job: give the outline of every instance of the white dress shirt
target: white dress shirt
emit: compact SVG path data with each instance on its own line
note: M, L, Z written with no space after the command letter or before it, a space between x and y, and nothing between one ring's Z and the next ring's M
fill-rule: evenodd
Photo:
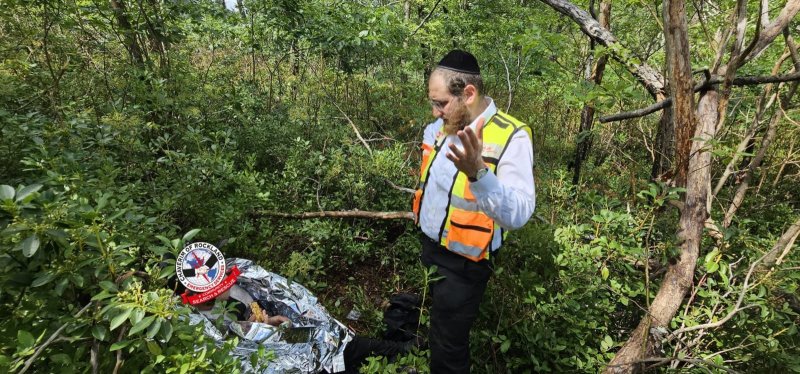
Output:
M497 166L496 175L490 171L478 181L469 183L471 190L477 201L479 209L491 218L504 229L511 230L520 228L529 220L535 208L535 189L533 175L533 153L531 140L526 131L518 131L509 142L506 149ZM456 134L446 136L429 169L429 176L420 208L420 228L427 236L438 242L440 229L447 213L449 191L457 168L446 156L452 143L461 148L462 144ZM443 127L443 120L439 119L425 127L423 142L433 147ZM477 131L477 119L483 117L487 123L497 111L496 104L488 97L489 105L481 115L468 126ZM498 230L494 234L491 250L495 250L500 246L502 233Z

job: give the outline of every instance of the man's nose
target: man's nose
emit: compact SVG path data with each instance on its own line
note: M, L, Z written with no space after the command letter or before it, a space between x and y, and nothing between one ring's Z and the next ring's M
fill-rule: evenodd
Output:
M442 110L437 108L438 107L432 107L432 113L435 118L439 118L442 116L443 112Z

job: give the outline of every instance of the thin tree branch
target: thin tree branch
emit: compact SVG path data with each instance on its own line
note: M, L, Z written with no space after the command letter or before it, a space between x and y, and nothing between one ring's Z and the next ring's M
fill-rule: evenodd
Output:
M513 93L513 89L511 81L510 74L507 62L502 53L500 53L500 57L502 62L505 69L505 73L508 89L508 101L506 107L506 111L507 113L510 109L512 103Z
M416 193L414 189L405 187L399 186L395 184L391 181L387 179L384 179L391 187L397 190L408 193L412 194Z
M611 115L599 117L599 122L604 123L619 121L629 119L642 117L647 115L661 110L671 106L672 105L672 101L671 97L666 99L655 103L643 108L632 111L627 112L623 112Z
M661 365L676 361L689 363L697 365L698 364L702 364L710 366L719 369L723 370L728 373L733 374L738 374L739 372L716 364L712 362L707 360L688 358L683 358L671 357L669 358L650 358L638 360L631 362L613 365L607 365L610 367L615 367L627 366L639 363L656 363L650 367L652 367Z
M331 102L344 117L352 127L357 137L360 141L365 147L370 155L372 155L372 151L369 145L362 136L360 132L355 124L352 120L339 106L333 99Z
M439 4L441 3L441 0L437 0L437 1L434 5L431 10L427 15L417 27L409 36L410 37L414 36L430 18L436 9Z
M644 108L628 112L624 112L606 116L601 116L598 120L602 123L617 121L628 119L641 117L671 106L673 101L669 98L651 105ZM735 78L732 83L733 86L743 86L796 81L800 80L800 72L793 72L795 73L775 76L748 76ZM695 87L694 91L697 92L716 84L723 83L723 78L718 76L712 78Z
M47 347L59 338L61 333L71 324L65 323L60 327L41 345L37 348L33 354L25 363L19 374L25 373L30 367L33 363L42 353ZM80 310L74 315L74 318L78 318L91 306L92 302L89 302Z
M758 305L749 305L744 307L740 307L746 294L750 290L749 281L754 271L763 261L767 260L770 262L764 262L765 266L769 266L774 264L774 259L780 251L784 250L787 244L793 241L794 237L800 234L800 219L799 219L785 231L775 244L772 249L752 263L745 277L742 289L736 302L733 309L724 317L716 322L697 325L674 330L669 337L675 337L680 334L687 332L719 327L732 318L737 313L741 311L753 307Z

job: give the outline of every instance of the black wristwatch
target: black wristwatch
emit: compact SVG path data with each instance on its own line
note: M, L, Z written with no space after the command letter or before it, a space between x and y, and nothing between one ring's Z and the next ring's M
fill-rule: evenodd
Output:
M476 182L482 178L489 172L489 168L488 167L484 167L484 168L478 170L474 178L468 177L469 182Z

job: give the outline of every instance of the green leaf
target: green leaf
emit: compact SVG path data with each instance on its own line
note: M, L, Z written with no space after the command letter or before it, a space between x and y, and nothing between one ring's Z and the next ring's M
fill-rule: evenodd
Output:
M156 238L157 238L166 246L171 248L172 246L172 245L169 239L161 235L157 235Z
M148 350L152 355L157 356L161 355L162 351L160 347L155 341L150 340L145 343L148 349Z
M186 374L190 368L189 363L185 363L181 366L180 370L180 374Z
M137 308L135 308L132 312L130 318L131 323L133 324L137 324L138 323L144 318L145 314L144 310Z
M608 279L609 275L609 269L605 266L603 266L603 268L601 270L602 279L604 280Z
M153 339L160 329L160 327L162 323L162 318L158 318L150 325L147 331L146 336L147 339Z
M97 301L109 298L114 296L114 294L112 294L107 291L104 290L92 297L91 301Z
M113 330L112 331L118 327L127 320L127 319L130 315L132 311L132 309L124 309L123 311L112 319L110 323L110 330Z
M71 359L69 355L62 353L58 353L60 354L55 354L50 356L50 360L51 360L55 363L64 366L68 366L72 363Z
M111 345L109 351L114 351L127 347L133 341L129 340L124 340L115 343Z
M712 273L716 272L719 268L719 262L718 264L719 258L719 249L715 249L708 253L705 257L705 268L708 273Z
M14 196L15 192L14 188L8 185L0 185L0 200L6 201L7 200L12 200Z
M187 243L198 234L201 230L202 229L193 229L188 232L183 236L182 241L185 243Z
M166 323L161 324L163 325L161 329L164 340L165 343L170 341L168 340L170 340L173 333L173 327L171 323L172 322L166 321Z
M510 347L511 344L511 340L505 340L501 345L500 349L502 353L506 353Z
M32 347L35 343L35 340L32 334L28 332L23 330L19 330L17 333L18 345L19 347L23 348L23 349Z
M128 334L128 336L130 336L144 330L145 329L151 325L155 319L156 316L151 315L142 319L134 325L131 329Z
M716 256L719 254L719 250L718 249L714 249L705 256L705 263L708 263L714 261Z
M42 186L41 184L33 184L35 185L30 185L25 187L21 190L17 192L15 201L18 202L22 201L30 195L36 192L43 187Z
M159 274L158 279L162 279L167 278L175 274L175 267L174 265L172 266L164 266L161 270Z
M21 245L23 254L26 257L31 257L35 254L39 247L40 241L37 235L35 233L23 241Z
M101 281L99 284L102 289L111 293L115 293L119 291L117 287L113 282L107 281Z
M104 326L100 325L96 325L92 327L91 331L94 338L101 341L105 341L107 334L108 330Z
M46 284L53 280L55 278L55 274L51 273L45 273L38 277L32 282L31 287L38 287Z

